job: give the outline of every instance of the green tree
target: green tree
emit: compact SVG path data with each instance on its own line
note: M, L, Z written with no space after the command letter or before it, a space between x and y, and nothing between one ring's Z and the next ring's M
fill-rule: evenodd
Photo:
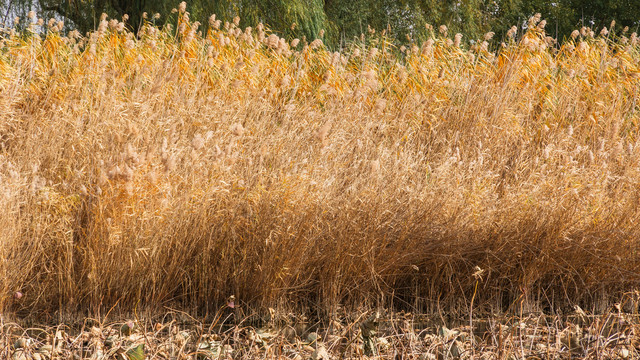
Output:
M206 25L208 17L213 14L223 21L231 21L236 16L240 17L242 26L255 26L260 21L273 31L285 36L311 39L316 38L323 29L327 32L323 40L331 47L337 47L367 31L367 25L379 30L390 29L389 35L404 40L407 35L417 40L426 35L424 24L430 23L436 28L443 23L449 27L449 34L460 32L464 34L466 40L481 38L485 32L494 31L500 37L515 24L520 30L529 17L539 12L547 22L547 33L560 39L569 35L571 31L582 26L597 28L610 25L612 19L617 21L616 31L627 25L636 32L640 18L640 1L634 0L430 0L190 0L187 6L193 20L197 20ZM0 0L0 14L6 22L11 22L14 16L25 16L29 10L38 10L43 17L65 18L67 23L83 32L97 28L101 13L106 13L113 18L119 18L126 13L129 17L128 24L135 29L142 22L142 15L145 11L150 15L157 12L161 14L160 23L172 20L171 9L178 6L178 0Z
M187 3L192 20L207 24L207 20L211 14L216 14L218 18L224 21L231 21L236 16L240 17L242 26L255 26L259 21L270 27L274 31L291 36L301 36L314 37L324 28L329 25L323 8L324 4L323 0L265 0L261 1L243 0L226 0L212 1L194 0ZM156 12L161 14L160 23L169 21L172 8L178 7L178 1L146 0L87 0L83 1L73 0L38 0L40 9L63 17L69 20L79 29L84 32L96 28L102 13L106 13L112 18L119 18L126 13L129 17L128 24L135 29L141 24L143 13L151 15Z
M329 26L324 9L324 0L265 0L261 1L245 0L223 0L221 1L206 2L202 9L203 15L216 14L222 19L228 21L236 15L240 17L242 26L254 26L259 23L263 23L272 30L284 35L299 37L315 38L321 30L325 29Z
M402 39L407 35L418 38L424 34L424 25L428 23L437 27L444 24L450 28L450 33L463 32L469 36L475 36L484 31L488 31L488 17L482 0L441 1L429 0L384 0L380 1L372 0L325 0L325 10L330 21L339 34L340 38L349 39L358 36L366 31L368 25L376 29L385 29L390 28L397 38Z

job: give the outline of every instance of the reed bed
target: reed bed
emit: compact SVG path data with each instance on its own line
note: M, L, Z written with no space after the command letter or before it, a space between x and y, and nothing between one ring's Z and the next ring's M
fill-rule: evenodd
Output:
M605 309L611 299L640 285L640 150L638 134L639 49L637 36L624 29L580 29L559 45L544 33L544 20L533 16L525 33L515 28L500 40L491 33L466 46L461 35L448 34L445 26L425 28L430 37L423 43L392 44L385 35L372 29L337 52L326 48L320 39L283 39L261 24L244 30L211 17L208 27L192 22L182 5L163 28L155 27L153 15L136 31L125 20L103 18L97 31L82 35L53 20L17 19L17 30L5 28L0 42L0 308L20 314L52 315L60 311L83 311L93 314L115 307L128 312L140 307L172 306L212 314L233 295L245 314L273 307L329 316L345 309L381 307L430 312L511 311L550 310L578 305L594 311Z

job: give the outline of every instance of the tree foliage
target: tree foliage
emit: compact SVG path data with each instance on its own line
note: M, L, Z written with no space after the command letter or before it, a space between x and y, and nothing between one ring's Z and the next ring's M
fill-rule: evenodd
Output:
M531 0L301 0L192 0L187 5L192 18L206 24L209 16L214 13L222 21L230 21L236 16L240 17L242 26L253 26L261 22L273 31L285 36L312 39L318 37L321 30L325 30L325 44L337 47L367 32L368 27L379 30L385 30L391 35L399 39L411 38L418 39L426 34L424 25L428 23L437 26L444 24L448 26L450 34L461 31L467 40L480 38L485 32L494 31L500 36L513 26L522 27L530 16L539 12L547 22L547 32L561 39L580 26L589 26L594 28L609 27L612 20L616 20L619 27L628 26L636 31L640 17L640 0ZM158 21L162 22L171 21L171 9L178 6L178 1L156 0L0 0L2 15L6 23L16 15L24 15L30 10L39 10L49 16L65 19L83 32L96 28L102 13L107 13L110 17L119 18L126 13L129 17L128 25L135 29L141 24L143 13L164 15Z

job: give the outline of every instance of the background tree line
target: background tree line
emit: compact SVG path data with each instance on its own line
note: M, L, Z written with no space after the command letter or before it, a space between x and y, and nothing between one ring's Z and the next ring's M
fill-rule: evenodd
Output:
M324 40L328 46L337 47L366 32L368 26L378 30L389 29L391 35L401 39L408 37L418 39L426 34L424 24L447 25L450 33L462 32L467 40L478 38L488 31L494 31L500 37L512 26L522 27L530 16L538 12L547 20L547 33L559 39L568 36L572 30L585 26L596 28L607 26L615 19L619 27L628 26L636 32L640 18L640 0L412 0L190 0L187 6L193 20L197 20L206 26L208 17L215 13L218 19L229 21L236 15L240 17L242 26L255 26L259 21L281 35L312 39L317 37L321 30L325 30ZM55 17L84 32L97 28L101 13L106 13L111 17L118 18L125 14L129 15L128 24L134 29L141 23L143 14L161 13L160 24L171 20L171 10L179 5L177 0L0 0L0 21L10 23L16 15L23 17L31 10L37 11L40 16Z

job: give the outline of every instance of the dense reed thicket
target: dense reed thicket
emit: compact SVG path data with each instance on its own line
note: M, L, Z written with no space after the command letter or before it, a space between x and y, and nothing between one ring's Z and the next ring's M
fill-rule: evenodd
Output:
M640 154L638 93L640 56L637 36L621 29L616 36L583 28L560 46L544 34L544 22L534 16L526 33L517 35L515 27L502 43L490 35L468 49L444 27L432 29L431 41L397 47L372 30L342 52L329 52L319 40L281 39L260 26L245 29L211 18L211 31L202 35L181 6L177 26L158 29L148 22L135 34L121 21L104 19L98 30L83 36L73 31L64 36L55 20L17 32L5 28L0 55L0 308L16 311L88 310L168 305L214 312L233 293L242 308L257 310L278 306L327 314L341 307L391 306L424 311L468 309L473 299L475 308L506 310L572 305L599 306L612 297L640 285Z

